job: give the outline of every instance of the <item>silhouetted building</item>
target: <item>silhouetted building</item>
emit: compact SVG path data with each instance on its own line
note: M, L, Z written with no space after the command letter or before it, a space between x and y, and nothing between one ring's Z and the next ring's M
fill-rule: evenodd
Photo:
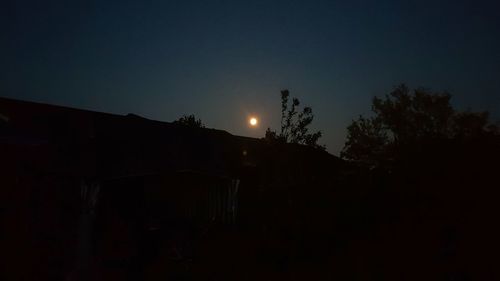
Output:
M270 144L258 139L235 136L220 130L196 128L150 120L131 114L123 116L22 101L0 98L0 187L0 247L2 251L0 259L0 280L128 280L135 275L146 278L148 270L155 272L153 264L164 259L175 260L177 265L171 270L164 264L160 267L172 273L186 265L193 254L193 242L201 235L213 229L228 227L249 228L266 227L262 221L270 216L267 212L294 204L304 189L313 194L335 182L336 174L343 165L341 160L323 151L299 145Z

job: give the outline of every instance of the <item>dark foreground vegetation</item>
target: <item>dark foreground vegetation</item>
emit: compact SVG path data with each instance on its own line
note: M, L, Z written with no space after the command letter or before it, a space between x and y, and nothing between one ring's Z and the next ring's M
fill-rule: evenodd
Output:
M500 211L498 200L500 193L500 132L498 126L490 122L487 112L456 111L450 104L451 95L444 93L435 93L425 89L411 90L402 84L384 98L373 98L374 116L367 118L361 116L348 127L348 137L342 156L349 161L342 172L330 181L321 182L320 186L303 186L287 193L267 194L261 198L253 217L256 223L253 227L224 232L222 237L215 233L210 243L214 250L207 253L203 271L194 280L437 280L498 280L500 276L496 257L500 251L500 228L497 222ZM278 139L277 134L268 131L267 138Z
M302 122L287 124L287 112L295 112L284 107L281 134L269 130L264 140L236 137L220 131L204 129L201 120L189 115L172 124L151 121L134 115L116 116L0 99L2 109L1 145L3 158L0 215L1 222L0 241L2 248L0 274L2 280L499 280L498 255L500 251L499 203L500 139L498 128L489 121L487 113L458 112L450 106L450 95L422 90L411 91L403 84L386 97L373 99L374 116L357 118L348 128L348 137L341 160L325 152L316 142L321 135L304 130L312 120L312 111L307 109L302 112Z

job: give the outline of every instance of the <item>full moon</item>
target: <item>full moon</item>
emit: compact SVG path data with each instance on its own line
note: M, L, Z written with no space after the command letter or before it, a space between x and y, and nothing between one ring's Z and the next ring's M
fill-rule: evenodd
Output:
M249 124L253 127L255 127L258 123L258 122L257 118L253 117L252 116L249 120Z

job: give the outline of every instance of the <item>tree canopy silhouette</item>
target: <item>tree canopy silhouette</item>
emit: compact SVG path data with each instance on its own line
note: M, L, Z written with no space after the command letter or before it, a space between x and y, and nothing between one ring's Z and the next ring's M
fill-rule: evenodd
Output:
M414 148L419 145L448 140L461 140L475 138L490 134L497 135L499 131L498 126L490 123L488 112L456 111L450 104L451 95L446 92L433 92L427 89L419 88L412 91L404 84L400 84L391 93L383 98L373 97L372 104L373 117L366 117L360 116L347 127L348 133L345 145L341 153L341 157L364 164L377 165L385 161L390 161L400 156L402 151Z
M279 134L275 131L268 128L265 134L265 139L271 141L276 141L280 142L301 144L311 146L316 148L325 149L325 146L317 143L319 139L322 135L322 131L310 132L309 127L314 119L314 115L311 107L305 107L300 111L300 101L296 98L292 98L291 103L289 102L290 94L288 90L281 90L281 130Z
M205 126L202 122L201 119L194 117L196 116L192 114L190 115L184 115L172 123L177 124L189 127L200 128L205 128Z

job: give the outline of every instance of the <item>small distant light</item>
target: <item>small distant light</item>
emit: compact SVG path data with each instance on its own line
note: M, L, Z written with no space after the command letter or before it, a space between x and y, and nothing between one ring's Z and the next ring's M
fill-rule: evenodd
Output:
M246 156L247 155L247 151L245 150L242 151L243 156Z
M254 127L257 126L258 122L257 118L253 117L249 119L249 121L250 125Z

